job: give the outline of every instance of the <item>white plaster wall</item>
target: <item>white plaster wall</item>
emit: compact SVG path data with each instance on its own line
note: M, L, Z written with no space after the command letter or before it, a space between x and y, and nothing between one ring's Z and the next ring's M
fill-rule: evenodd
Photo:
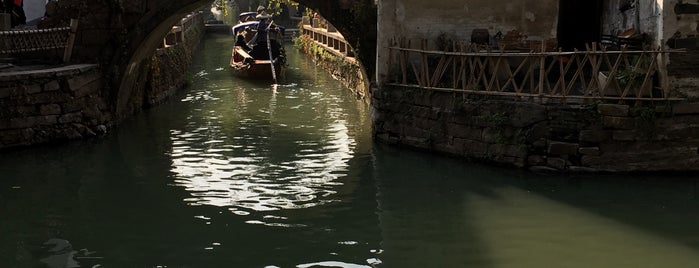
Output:
M699 14L675 14L674 7L680 2L696 4L699 3L699 1L675 0L665 0L665 8L663 12L665 17L663 21L663 30L665 33L665 39L668 39L676 34L681 37L685 37L693 35L695 36L699 34L699 29L698 25L699 21Z
M24 9L28 24L33 25L37 23L35 22L43 16L45 11L45 6L47 2L46 0L24 0Z
M662 0L637 0L637 3L632 8L622 12L618 9L622 0L610 0L605 2L603 6L604 9L602 21L603 28L602 30L603 34L616 35L620 34L625 31L630 29L634 29L648 35L657 45L657 41L663 38L661 28L663 15Z
M556 37L558 17L558 0L478 0L464 1L454 0L436 1L414 0L378 0L377 73L377 80L382 81L387 69L387 47L391 38L404 38L416 40L423 39L433 40L442 33L446 33L461 41L470 42L471 33L475 29L488 29L491 36L499 32L505 34L510 31L515 30L527 36L528 40L542 40Z
M504 0L445 1L403 0L383 0L379 2L392 2L395 9L382 11L394 13L393 22L396 27L395 36L402 36L408 38L434 38L443 33L448 33L466 41L470 40L470 36L473 29L482 28L488 29L492 35L499 31L505 33L511 30L517 30L526 34L531 37L548 38L555 37L558 9L558 0L522 0L518 1Z

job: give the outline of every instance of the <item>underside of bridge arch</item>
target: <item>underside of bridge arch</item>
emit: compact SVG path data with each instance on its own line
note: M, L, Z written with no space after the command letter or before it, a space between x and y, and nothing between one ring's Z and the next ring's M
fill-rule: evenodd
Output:
M130 103L130 98L145 83L143 74L149 58L162 43L163 39L174 25L184 16L192 11L210 4L211 0L60 0L57 14L41 22L41 27L50 27L64 25L72 18L79 18L80 24L74 48L73 60L80 62L99 62L108 82L104 93L109 99L116 118L127 116L139 108L138 104ZM353 48L366 73L373 76L375 63L376 25L376 8L372 0L297 0L301 4L316 11L336 27Z

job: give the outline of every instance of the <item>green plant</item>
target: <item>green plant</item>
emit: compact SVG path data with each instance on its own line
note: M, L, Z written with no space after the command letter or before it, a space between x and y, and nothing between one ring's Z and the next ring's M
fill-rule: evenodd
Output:
M628 85L639 86L640 86L643 81L644 75L644 74L631 69L626 68L628 69L623 69L618 71L617 74L617 81L621 89L625 89Z

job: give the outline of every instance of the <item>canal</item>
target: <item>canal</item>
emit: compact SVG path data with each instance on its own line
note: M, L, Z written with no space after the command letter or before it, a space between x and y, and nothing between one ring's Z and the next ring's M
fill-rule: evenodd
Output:
M103 138L3 152L0 156L0 267L392 267L699 267L699 203L696 177L651 175L598 176L543 175L467 162L457 159L378 144L372 142L370 108L288 44L289 64L285 80L274 89L268 83L245 81L231 76L227 67L231 39L224 35L211 35L203 40L191 70L190 85L165 103L127 120Z

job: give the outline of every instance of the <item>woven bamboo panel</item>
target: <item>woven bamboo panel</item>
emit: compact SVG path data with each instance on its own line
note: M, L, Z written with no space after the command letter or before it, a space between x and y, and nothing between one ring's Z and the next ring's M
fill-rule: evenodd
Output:
M41 29L33 30L24 30L0 31L0 54L11 54L15 53L48 50L66 48L68 39L70 32L70 27L64 27L62 28Z

